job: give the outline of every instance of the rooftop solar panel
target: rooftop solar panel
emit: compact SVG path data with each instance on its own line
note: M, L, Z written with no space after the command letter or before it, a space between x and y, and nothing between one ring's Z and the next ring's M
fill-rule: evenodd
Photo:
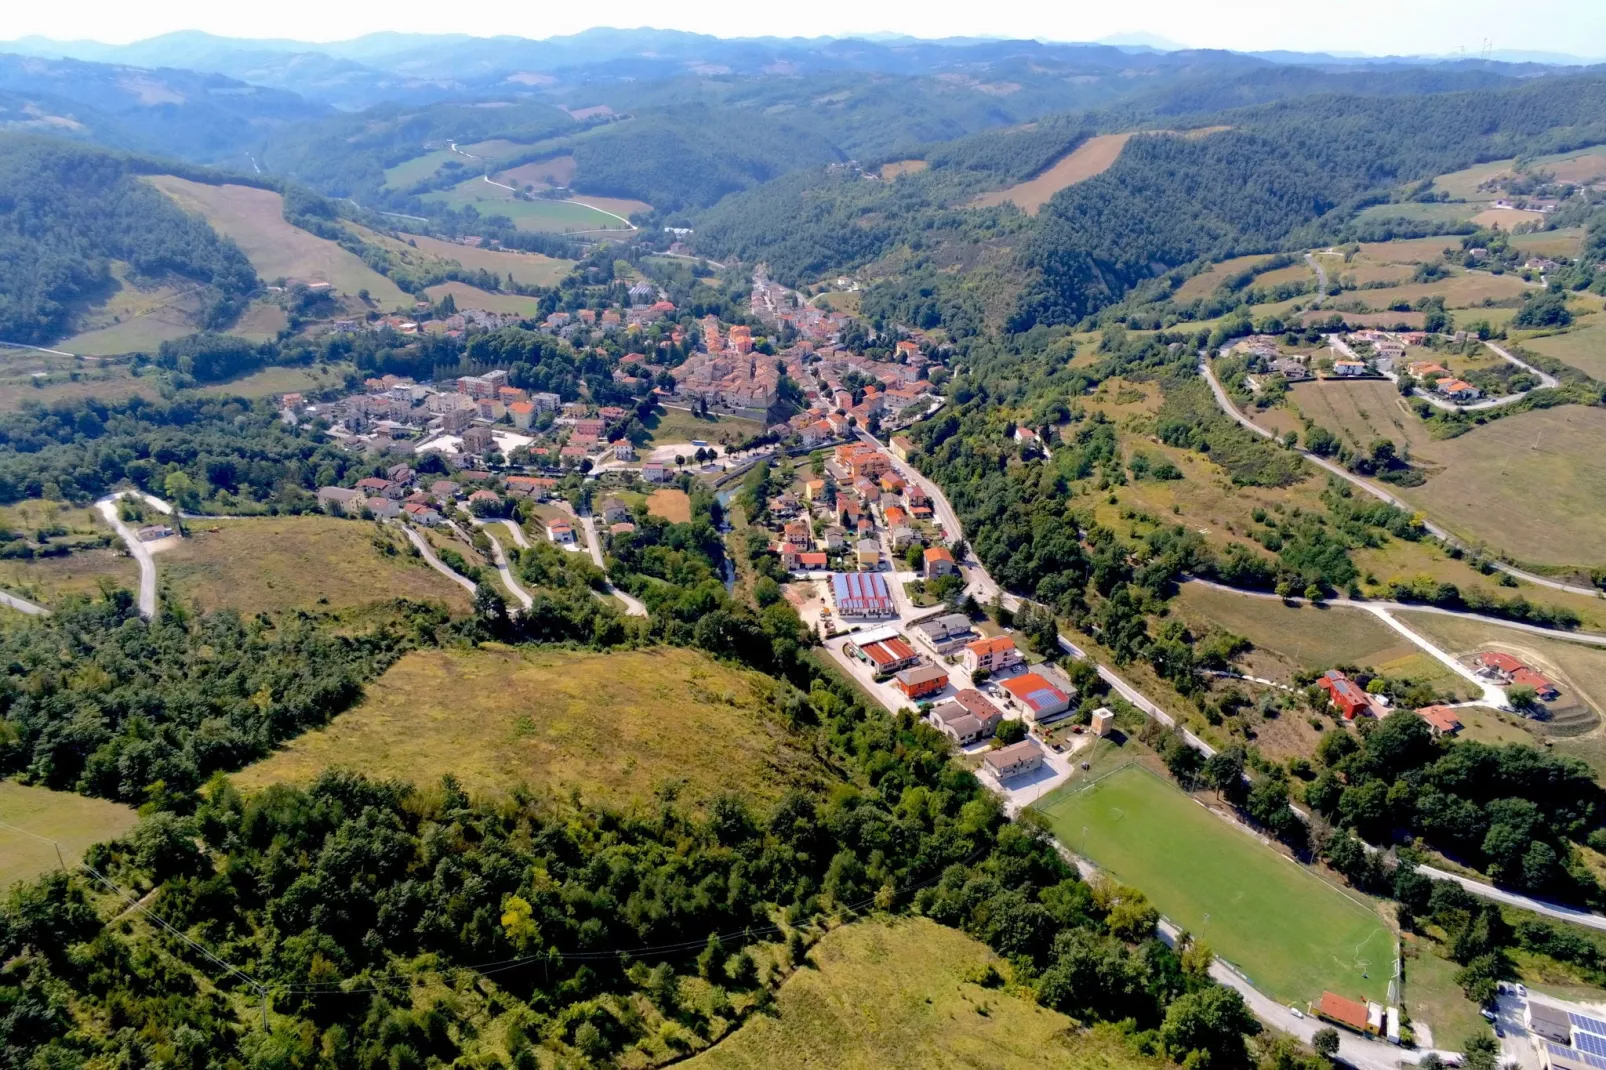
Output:
M1574 1012L1568 1012L1568 1019L1574 1027L1585 1032L1599 1036L1606 1037L1606 1021L1586 1015Z
M1576 1049L1591 1055L1606 1058L1606 1036L1602 1036L1575 1030L1573 1036L1573 1044Z
M1606 1057L1596 1055L1550 1042L1545 1043L1553 1065L1572 1066L1584 1065L1594 1070L1606 1070Z

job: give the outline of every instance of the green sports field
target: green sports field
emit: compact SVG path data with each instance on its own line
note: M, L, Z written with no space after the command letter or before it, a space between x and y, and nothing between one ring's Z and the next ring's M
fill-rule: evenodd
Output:
M1202 808L1168 782L1140 766L1129 765L1083 787L1061 790L1038 804L1059 840L1123 882L1142 890L1166 917L1204 939L1216 953L1237 965L1260 990L1282 1001L1313 1001L1325 989L1353 998L1384 999L1394 957L1394 937L1369 907Z

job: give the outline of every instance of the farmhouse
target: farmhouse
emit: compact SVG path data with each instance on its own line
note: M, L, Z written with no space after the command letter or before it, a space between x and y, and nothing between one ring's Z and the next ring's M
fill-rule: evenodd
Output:
M1482 395L1479 389L1462 380L1454 378L1444 378L1437 381L1435 388L1437 392L1448 398L1459 402L1475 400Z
M984 759L984 766L1000 781L1042 768L1043 760L1043 753L1036 743L1029 740L1022 741L987 753Z
M967 670L973 673L979 671L996 673L1019 662L1022 658L1013 639L1006 635L972 641L965 646L962 661Z
M1434 705L1417 709L1417 713L1428 726L1431 734L1435 738L1455 735L1463 728L1462 724L1452 708L1444 705Z
M1018 707L1027 719L1038 724L1048 723L1067 714L1071 699L1069 694L1036 672L1030 672L1002 682L1001 686L1009 698L1011 705Z
M836 573L831 575L832 597L839 617L867 617L877 618L897 616L897 611L885 580L879 573Z
M1328 692L1332 704L1340 710L1346 720L1353 720L1357 715L1373 713L1373 705L1371 697L1342 671L1334 669L1322 674L1316 681L1318 685Z
M1515 685L1531 687L1542 700L1551 701L1559 697L1559 691L1554 684L1545 676L1527 667L1523 666L1513 673L1511 682Z
M548 523L546 530L549 540L556 545L574 545L576 540L572 526L566 521L556 520Z
M1516 672L1526 667L1522 661L1514 656L1503 652L1495 651L1485 651L1473 657L1473 665L1485 674L1509 682Z
M924 665L906 669L898 673L894 678L894 685L908 698L912 700L941 692L948 684L949 679L945 670L933 665Z
M327 510L338 509L345 511L360 509L363 497L359 491L351 489L331 486L319 488L317 499L320 505Z

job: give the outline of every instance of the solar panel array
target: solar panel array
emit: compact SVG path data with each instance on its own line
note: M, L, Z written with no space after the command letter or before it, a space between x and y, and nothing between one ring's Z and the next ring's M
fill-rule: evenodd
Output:
M1582 1064L1596 1070L1606 1070L1606 1057L1590 1054L1584 1051L1547 1041L1546 1045L1551 1061L1551 1065L1575 1066Z
M1606 1059L1606 1036L1582 1032L1575 1029L1573 1036L1574 1046L1579 1052Z
M1568 1012L1569 1021L1575 1029L1602 1037L1606 1037L1606 1020L1601 1019L1574 1012Z

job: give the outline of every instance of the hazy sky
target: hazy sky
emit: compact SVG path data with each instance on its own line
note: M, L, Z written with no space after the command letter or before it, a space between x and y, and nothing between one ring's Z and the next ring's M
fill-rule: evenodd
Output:
M816 36L888 31L922 36L983 35L1084 42L1117 33L1148 32L1195 47L1356 51L1377 54L1479 52L1488 41L1493 49L1543 50L1606 57L1606 0L1552 0L1534 8L1504 0L1340 0L1323 4L1306 0L1152 0L1139 4L1052 0L810 0L800 3L701 0L671 5L658 0L611 0L606 5L493 1L459 8L432 0L278 0L272 3L221 3L216 0L80 0L74 3L9 0L1 34L9 38L31 34L121 43L180 29L199 29L227 36L338 40L378 30L546 36L576 32L594 25L673 28L730 36Z

